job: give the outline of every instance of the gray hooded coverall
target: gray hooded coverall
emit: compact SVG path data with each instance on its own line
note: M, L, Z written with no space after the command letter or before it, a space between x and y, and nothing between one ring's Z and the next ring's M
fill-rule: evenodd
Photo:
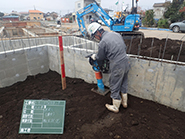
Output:
M120 91L123 93L127 93L128 79L128 72L130 67L126 53L126 46L121 35L117 33L113 32L109 32L105 31L102 35L101 41L100 41L97 55L96 56L96 60L99 61L106 59L108 59L110 63L109 68L110 75L109 79L109 83L111 94L110 96L112 99L116 99L121 100Z

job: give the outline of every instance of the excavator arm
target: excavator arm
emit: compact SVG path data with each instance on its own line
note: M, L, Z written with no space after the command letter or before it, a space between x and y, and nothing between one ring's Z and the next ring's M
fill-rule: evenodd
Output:
M78 25L79 25L79 28L81 32L84 37L87 35L87 31L85 26L85 22L84 21L83 16L88 14L89 13L95 13L104 23L104 24L110 28L111 28L114 23L114 20L99 6L97 2L93 2L95 3L92 3L88 5L82 9L76 12Z

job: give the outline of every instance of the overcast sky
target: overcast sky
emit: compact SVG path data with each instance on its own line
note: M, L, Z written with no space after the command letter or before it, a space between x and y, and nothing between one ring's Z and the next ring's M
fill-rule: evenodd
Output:
M29 10L33 10L34 8L34 7L38 10L42 11L43 12L50 12L54 11L62 15L67 14L65 13L73 12L75 9L75 2L79 0L0 0L0 11L2 12L9 13L13 10L19 12L26 12ZM118 0L101 0L101 4L102 8L107 8L111 9L116 10L121 7L121 3L125 2L124 3L126 6L128 3L130 9L132 5L132 0L119 0L119 1L120 4L119 7L114 4L118 1ZM152 8L154 3L162 3L166 1L164 0L139 0L138 5L139 6L144 10L147 10ZM135 3L135 0L134 1Z

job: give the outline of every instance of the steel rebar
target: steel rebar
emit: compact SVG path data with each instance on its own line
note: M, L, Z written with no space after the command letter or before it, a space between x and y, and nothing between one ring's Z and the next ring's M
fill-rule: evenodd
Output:
M165 42L165 45L163 51L162 59L161 62L161 66L162 64L162 63L164 56L167 44L168 38L168 34Z
M80 38L80 44L82 47L82 38ZM80 53L82 56L82 50L80 48Z
M15 50L13 46L9 35L9 44L11 47L13 51L14 54L15 52Z
M153 47L154 42L154 38L152 38L151 48L150 53L150 57L151 59ZM150 58L149 61L149 67L150 65L151 60Z
M31 46L30 41L29 34L27 34L28 42L28 44L30 48L29 50L31 50Z
M160 59L162 46L161 44L160 46L158 58L158 61Z
M23 45L22 44L23 48L24 51L25 49L24 48L26 48L26 45L23 40L21 35L21 41ZM24 46L25 46L25 47L24 47Z
M142 35L140 39L140 44L138 46L138 51L137 58L139 57L141 49L142 39ZM140 59L138 59L138 60L139 60Z
M37 47L36 37L34 38L36 47L36 52L38 50Z
M58 45L58 39L57 41L58 35L56 35L55 42L56 40L56 45Z
M75 52L74 48L75 44L75 38L73 36L73 48L72 46L73 52Z
M131 48L132 47L133 35L131 38L129 50L128 54L130 54Z
M67 49L68 53L70 53L69 48L69 35L67 38L68 42ZM66 44L67 44L67 43L66 42Z
M1 41L5 55L6 58L7 56L6 51L4 45L3 39L1 35Z
M174 70L176 70L177 63L179 60L180 54L182 50L183 43L184 41L182 39L185 37L185 34L181 39L182 41L181 44L177 58L176 63Z
M87 39L85 39L85 41L86 53L88 53L87 50Z

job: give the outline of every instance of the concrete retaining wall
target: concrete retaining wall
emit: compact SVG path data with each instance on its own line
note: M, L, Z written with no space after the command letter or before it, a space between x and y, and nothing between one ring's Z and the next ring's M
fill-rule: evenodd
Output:
M185 63L180 63L162 60L163 61L156 61L156 58L150 61L145 59L136 58L139 56L128 55L130 56L131 69L129 73L129 89L128 93L142 98L154 101L184 112L185 110ZM0 53L0 86L3 87L8 86L16 82L25 80L27 75L35 75L39 73L45 73L50 69L59 73L60 73L60 62L59 49L58 45L50 44L40 45L42 46L33 47L29 47L25 49L16 49L16 51L9 51ZM87 83L96 83L96 81L93 70L85 56L91 53L96 52L98 47L97 43L74 37L64 38L63 37L65 68L67 77L78 78L84 79ZM106 86L109 86L108 81L108 74L103 74L103 80Z
M56 36L54 37L50 37L32 38L22 39L10 40L12 39L6 40L2 40L0 37L0 52L5 52L9 50L13 50L13 51L20 48L21 49L27 48L32 48L33 46L37 46L41 45L50 44L58 45L58 37ZM77 37L70 36L66 36L64 37L63 38L63 45L67 47L67 46L69 47L73 46L75 48L81 48L93 50L98 50L97 43L90 41L87 40L82 38L81 39Z
M27 77L29 75L35 75L39 73L45 73L49 71L49 67L48 63L49 63L47 46L42 46L38 47L32 47L32 49L27 48L25 49L17 49L14 51L7 51L6 53L2 52L0 52L0 87L4 87L9 86L19 81L24 81Z
M183 65L179 65L167 63L163 62L163 63L155 61L151 61L149 67L149 61L147 60L132 58L130 58L131 64L131 69L129 73L129 93L135 96L155 101L161 104L163 104L170 107L175 108L182 111L185 111L185 62Z
M35 46L43 45L48 44L53 44L58 45L58 37L43 37L41 38L35 38L19 39L14 40L8 39L10 40L4 40L0 39L0 52L5 52L6 54L6 51L10 50L14 50L13 51L17 49L19 49L30 48L30 49Z

